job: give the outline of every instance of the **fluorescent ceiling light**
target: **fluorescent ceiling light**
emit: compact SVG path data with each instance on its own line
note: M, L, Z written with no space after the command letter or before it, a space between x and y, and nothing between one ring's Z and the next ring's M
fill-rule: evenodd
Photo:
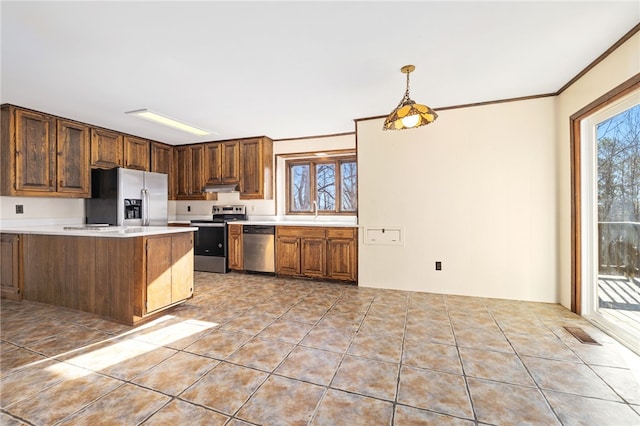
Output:
M195 127L166 116L144 109L140 110L130 111L124 113L143 119L177 129L189 133L200 136L203 136L217 133L210 131Z

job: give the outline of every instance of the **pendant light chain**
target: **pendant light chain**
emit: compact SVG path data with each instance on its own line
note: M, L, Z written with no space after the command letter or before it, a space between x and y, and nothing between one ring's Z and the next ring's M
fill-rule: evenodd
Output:
M403 102L410 99L410 92L409 94L410 86L410 72L407 72L406 75L406 89L405 94L403 100Z

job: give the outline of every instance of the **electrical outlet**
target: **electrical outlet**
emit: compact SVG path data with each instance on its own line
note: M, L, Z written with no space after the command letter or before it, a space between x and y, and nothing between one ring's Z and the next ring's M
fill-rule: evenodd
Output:
M442 262L440 261L436 261L435 264L435 270L439 271L442 270Z
M191 210L191 206L187 206L187 212L190 212Z
M15 208L16 214L23 214L24 212L24 210L23 205L16 205Z

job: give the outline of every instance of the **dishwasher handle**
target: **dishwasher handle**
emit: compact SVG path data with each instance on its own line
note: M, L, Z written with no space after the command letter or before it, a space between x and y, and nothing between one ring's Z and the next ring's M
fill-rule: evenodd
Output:
M275 235L275 226L265 225L243 225L243 233L246 234L271 235Z

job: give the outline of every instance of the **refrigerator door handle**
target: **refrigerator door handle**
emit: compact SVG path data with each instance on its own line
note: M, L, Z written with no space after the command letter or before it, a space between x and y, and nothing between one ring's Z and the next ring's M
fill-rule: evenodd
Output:
M150 198L148 189L142 189L143 203L144 203L142 215L142 225L145 226L149 226L150 222L150 208L149 204L150 202Z

